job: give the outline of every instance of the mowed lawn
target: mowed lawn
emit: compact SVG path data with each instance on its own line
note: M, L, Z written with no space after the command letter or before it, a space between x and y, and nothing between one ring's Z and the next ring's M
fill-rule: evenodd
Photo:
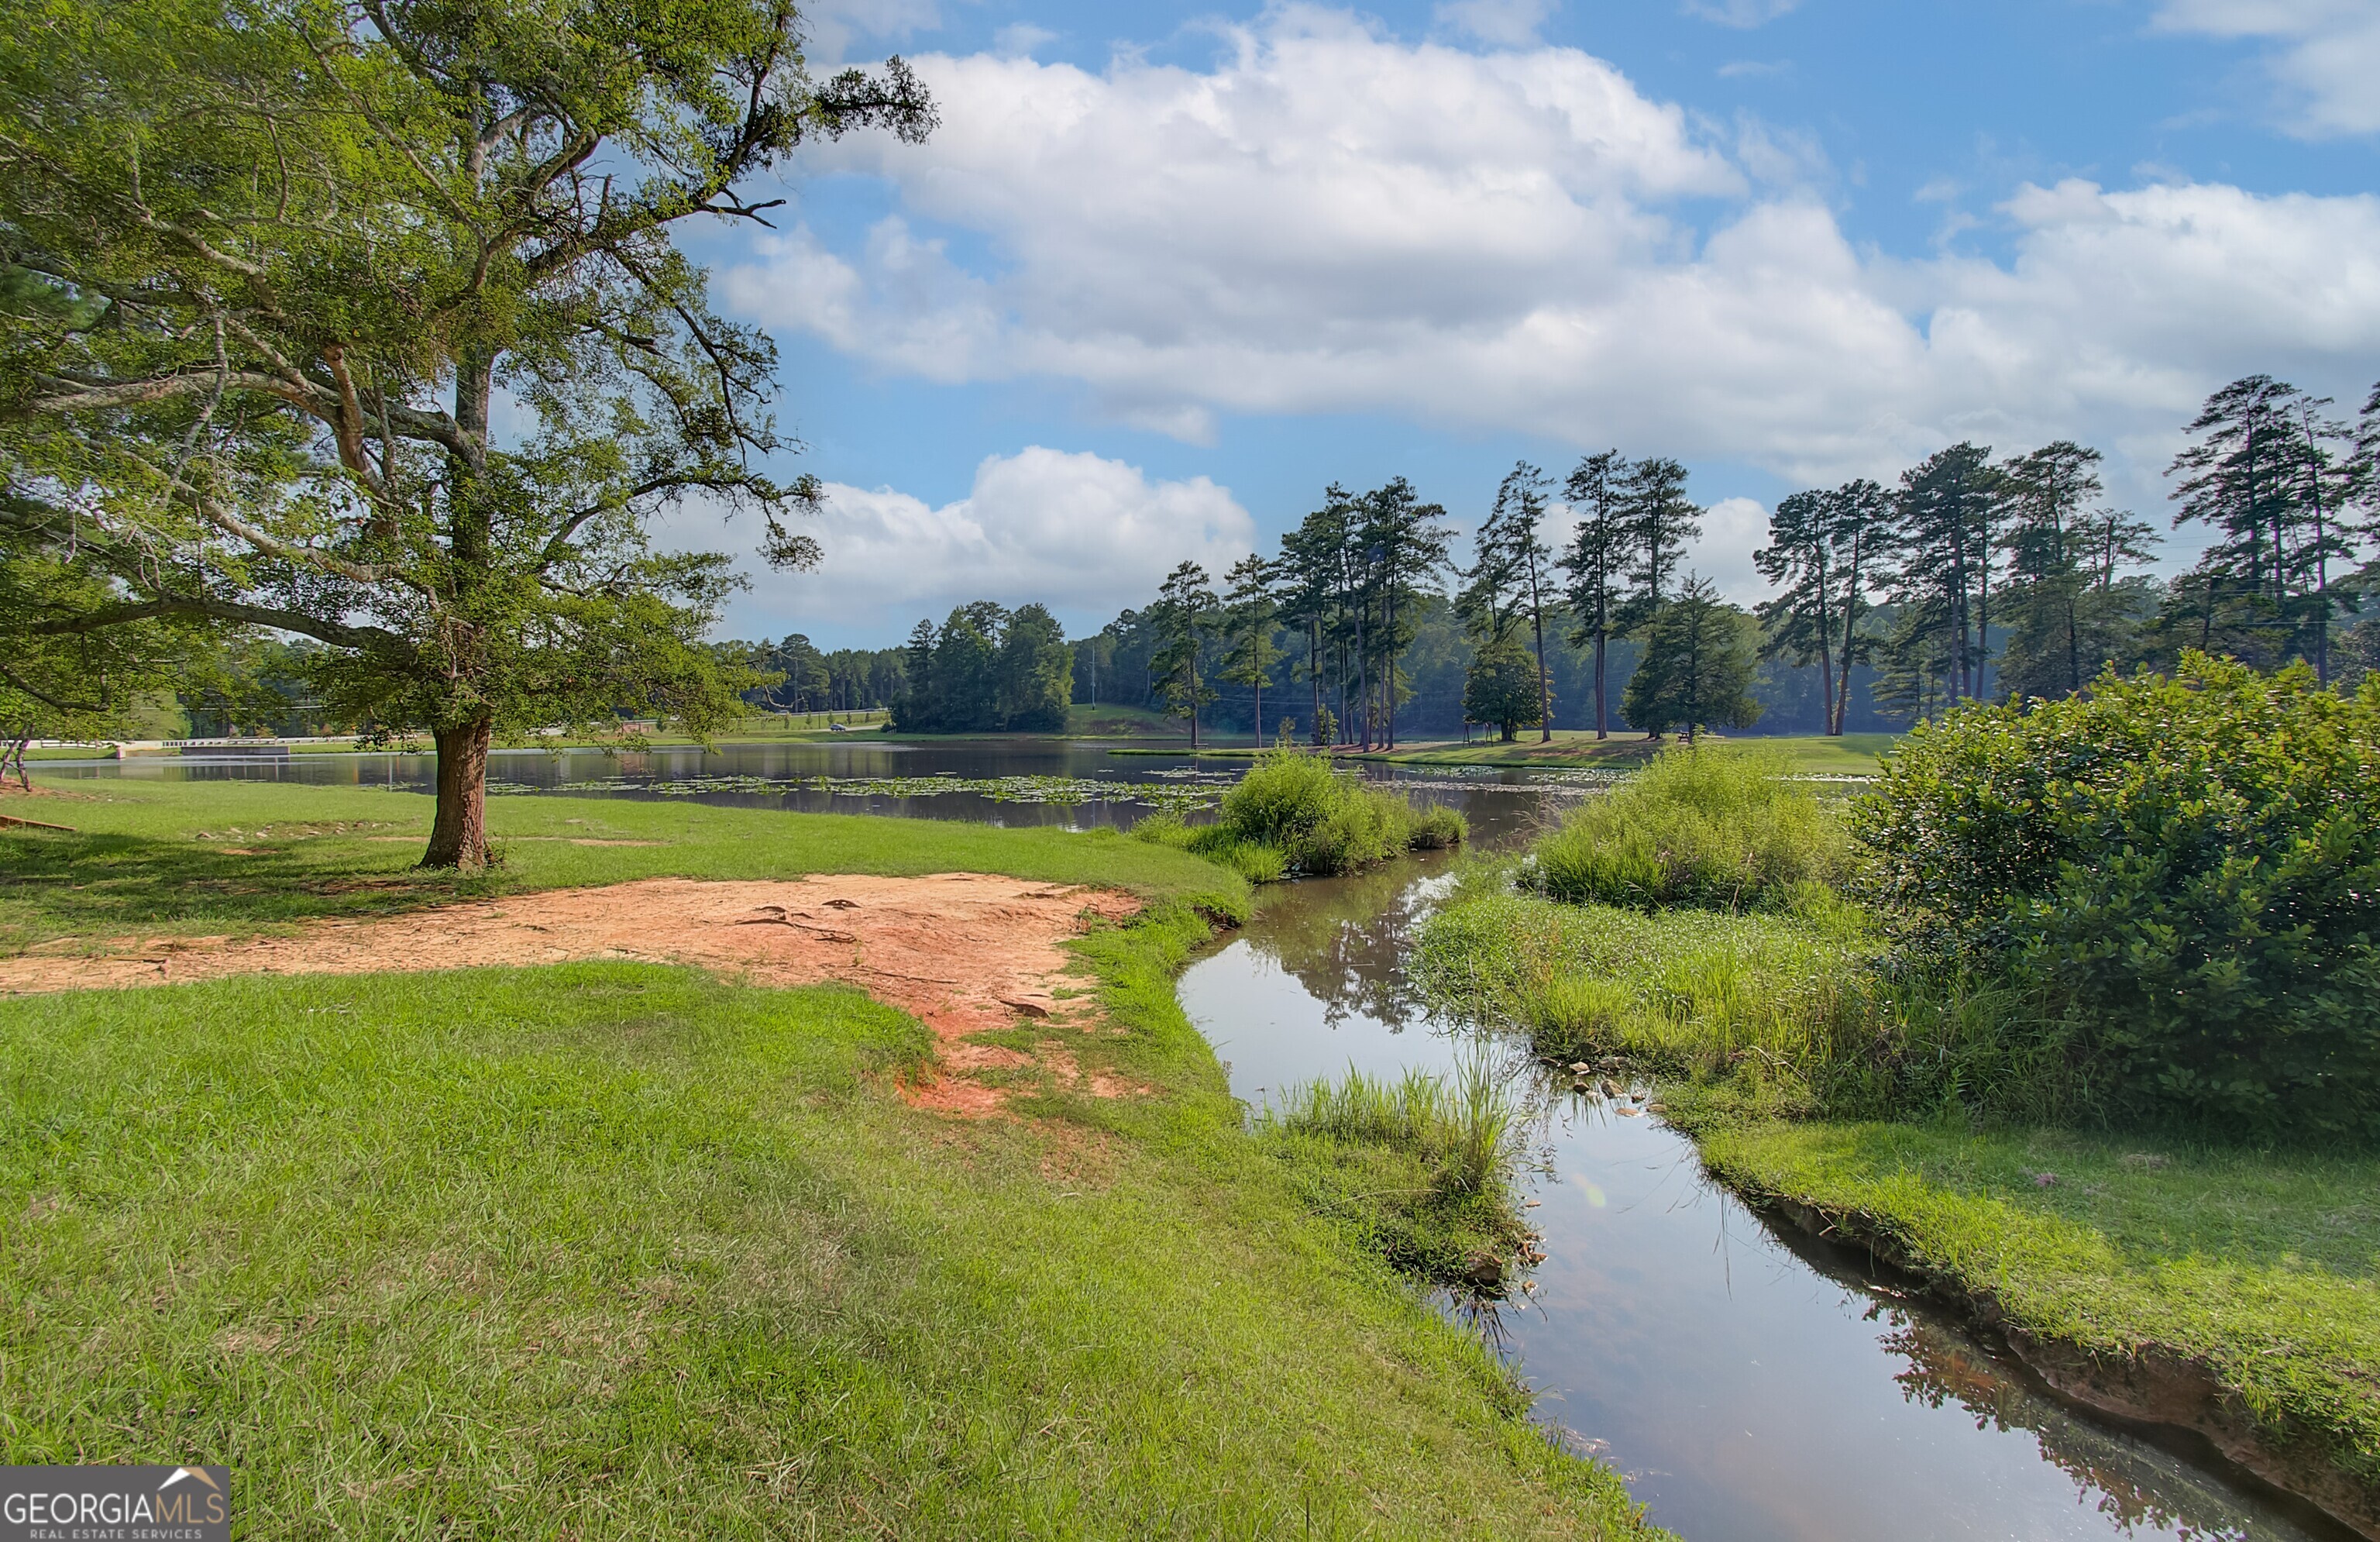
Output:
M0 813L74 827L74 835L0 825L0 954L71 937L103 942L128 930L188 935L252 933L312 917L392 914L461 898L655 877L757 879L841 872L902 875L966 870L1123 889L1151 902L1189 901L1234 916L1245 905L1245 880L1204 860L1116 834L711 807L674 800L510 796L488 800L491 833L504 858L498 871L470 878L415 869L431 827L431 799L410 792L256 783L161 783L62 780L45 783L66 795L0 800Z
M1236 905L1238 880L1178 853L1092 836L613 801L517 799L492 807L507 868L464 890L642 877L973 868L1136 889L1153 903L1147 918L1078 944L1115 1027L1096 1056L1154 1094L1097 1100L1049 1086L1009 1120L953 1121L904 1104L895 1082L930 1050L915 1021L845 987L757 990L673 966L606 963L401 976L267 977L0 1000L0 1462L227 1462L246 1536L1636 1536L1639 1523L1609 1471L1559 1451L1525 1418L1525 1398L1477 1342L1293 1200L1293 1174L1249 1141L1213 1057L1174 1003L1172 976L1208 930L1192 904ZM0 832L9 919L18 937L286 927L308 914L424 905L456 883L403 871L417 852L366 837L426 825L425 798L216 783L7 804L89 833ZM587 848L529 835L669 842Z

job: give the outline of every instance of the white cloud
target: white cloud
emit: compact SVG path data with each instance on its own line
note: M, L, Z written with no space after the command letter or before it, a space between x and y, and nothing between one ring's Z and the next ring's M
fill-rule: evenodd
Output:
M1146 604L1168 571L1184 559L1203 562L1216 576L1257 546L1254 521L1229 492L1205 477L1151 482L1140 469L1120 461L1035 445L979 463L967 496L937 506L903 491L828 483L822 516L804 526L826 549L821 567L807 575L764 575L731 606L725 634L776 637L792 631L880 639L904 632L920 615L939 621L953 606L978 599L1049 604L1075 636L1094 629L1124 606ZM724 521L715 510L689 508L667 530L669 543L687 550L748 550L754 533Z
M1688 551L1686 569L1711 582L1723 598L1749 606L1770 593L1775 587L1760 575L1753 561L1753 552L1768 544L1768 508L1749 498L1734 497L1722 500L1704 510L1702 537Z
M1292 6L1225 35L1226 54L1205 72L1122 59L1102 72L992 56L917 60L941 103L946 127L922 148L861 136L816 152L818 166L885 176L906 211L874 226L862 251L836 252L805 229L761 245L724 279L731 304L766 322L806 329L877 367L943 382L1046 376L1086 383L1114 416L1196 443L1213 435L1216 413L1389 411L1427 423L1530 432L1588 446L1752 461L1793 479L1885 473L1968 433L2010 447L2071 433L2161 458L2168 435L2214 384L2256 369L2359 393L2380 339L2380 199L2256 195L2216 185L2026 188L1997 212L2015 253L2007 265L1952 256L1898 261L1854 249L1827 205L1796 185L1824 179L1816 144L1746 126L1723 148L1675 106L1647 100L1611 66L1567 47L1480 54L1387 39L1343 13ZM993 256L965 266L927 228L979 232Z
M2275 45L2266 67L2284 95L2284 124L2301 135L2317 138L2380 132L2380 6L2370 0L2166 0L2155 19L2159 30L2227 38L2265 40Z

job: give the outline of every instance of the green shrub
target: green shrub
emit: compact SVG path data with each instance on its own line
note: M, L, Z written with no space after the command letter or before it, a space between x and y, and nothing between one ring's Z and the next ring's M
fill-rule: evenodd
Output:
M1554 899L1648 909L1681 905L1730 911L1785 907L1808 887L1836 884L1846 875L1849 844L1839 820L1807 785L1785 780L1791 762L1779 751L1753 747L1681 747L1663 751L1638 775L1609 794L1586 800L1534 846L1523 881Z
M2380 953L2374 949L2380 880L2380 679L2350 698L2324 690L2302 665L2268 677L2236 663L2187 654L2178 676L2102 677L2086 698L1961 710L1908 736L1853 821L1870 861L1864 880L1910 968L1996 974L2041 995L2058 1022L2072 1074L2117 1113L2163 1119L2219 1120L2263 1134L2380 1135Z

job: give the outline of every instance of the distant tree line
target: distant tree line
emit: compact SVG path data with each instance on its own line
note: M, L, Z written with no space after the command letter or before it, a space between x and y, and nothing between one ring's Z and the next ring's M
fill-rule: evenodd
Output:
M2266 376L2250 376L2211 395L2172 466L2174 525L2208 527L2218 537L2189 572L2166 581L2147 575L2160 539L2152 524L2107 502L2098 451L2067 440L1998 460L1988 447L1963 442L1932 455L1888 486L1863 479L1780 499L1755 563L1777 591L1747 613L1683 565L1703 517L1676 460L1589 454L1560 482L1524 462L1505 477L1463 564L1451 553L1443 513L1400 479L1360 495L1335 485L1272 555L1244 558L1218 588L1196 564L1182 564L1146 610L1128 610L1075 649L1077 699L1152 704L1259 734L1293 713L1308 741L1392 747L1400 731L1489 724L1509 738L1566 721L1607 736L1615 719L1642 733L1754 724L1829 735L1906 723L1962 700L2054 698L2079 693L2106 669L2170 668L2187 648L2231 655L2263 669L2303 660L2324 683L2380 666L2380 564L2371 560L2380 488L2380 385L2351 424L2328 401Z

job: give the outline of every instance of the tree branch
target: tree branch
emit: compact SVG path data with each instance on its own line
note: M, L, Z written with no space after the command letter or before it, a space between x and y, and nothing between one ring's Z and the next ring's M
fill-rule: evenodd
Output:
M401 637L378 627L355 627L291 611L200 596L171 596L114 606L59 620L34 624L16 629L24 636L75 636L146 620L183 616L209 618L269 627L310 637L339 648L394 650L408 662L416 656L416 650Z

